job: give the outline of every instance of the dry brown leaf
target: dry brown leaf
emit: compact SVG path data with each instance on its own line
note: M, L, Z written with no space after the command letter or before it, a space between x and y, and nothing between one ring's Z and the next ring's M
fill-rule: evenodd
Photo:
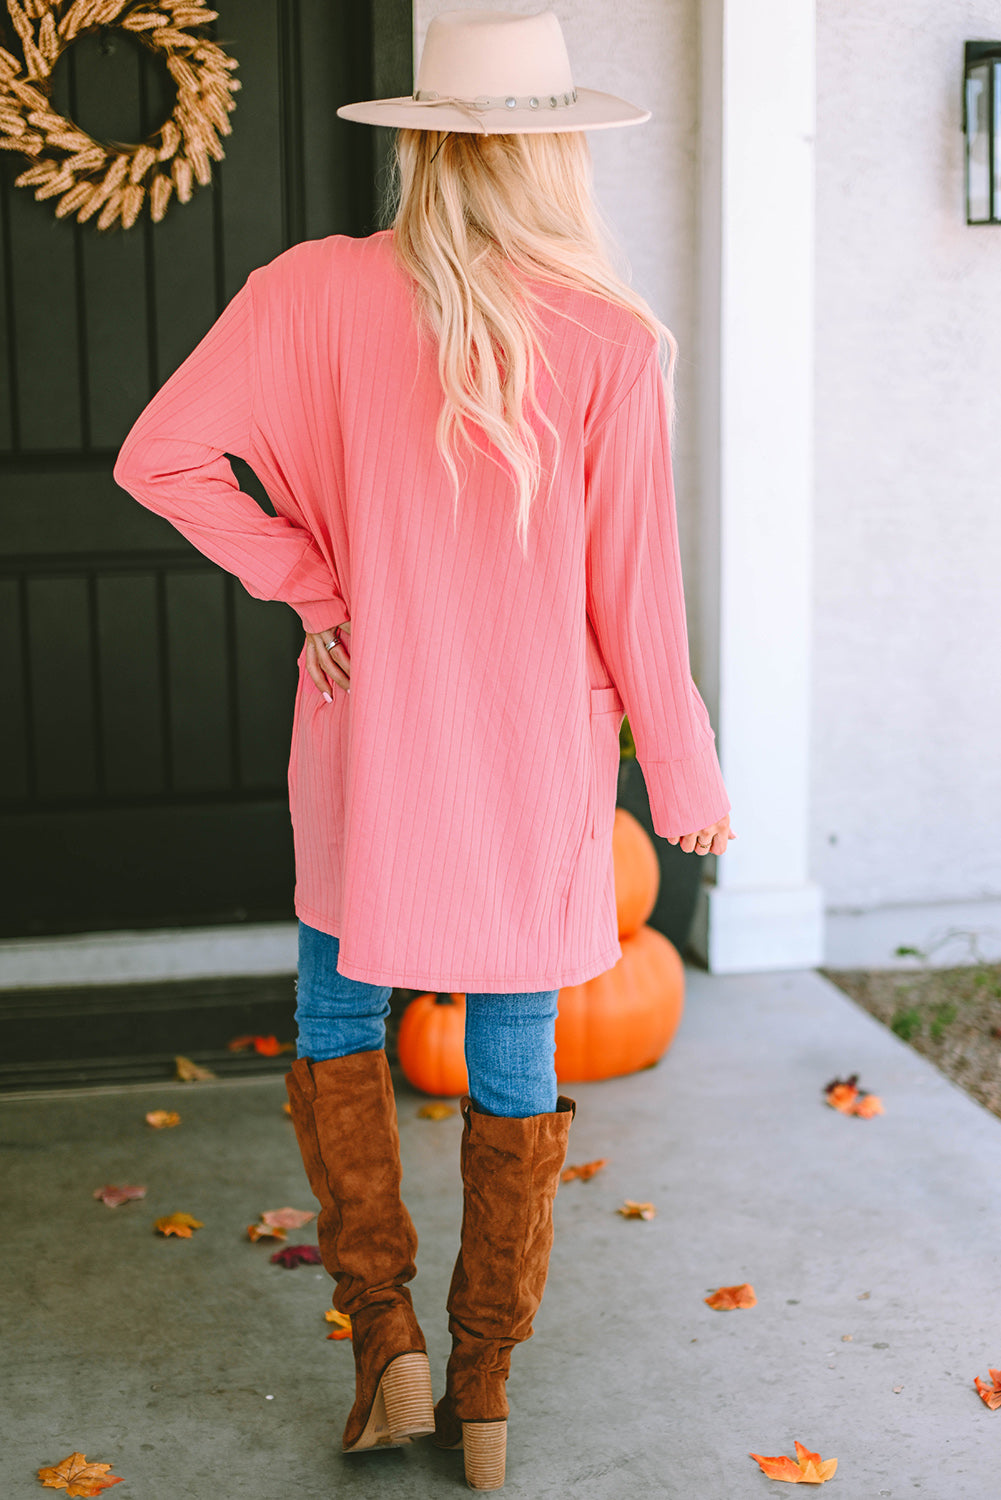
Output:
M179 1055L175 1057L176 1076L179 1081L203 1081L212 1079L217 1076L214 1072L195 1063L189 1058Z
M438 1121L459 1113L454 1106L441 1102L432 1102L421 1107L417 1112L418 1118Z
M729 1310L741 1308L748 1308L756 1305L757 1301L753 1286L747 1282L718 1288L712 1295L704 1298L705 1303L715 1310Z
M633 1200L625 1200L624 1205L615 1211L627 1219L636 1218L650 1220L656 1215L656 1209L652 1203L637 1202Z
M764 1473L770 1478L787 1482L821 1484L833 1477L838 1465L838 1459L821 1460L819 1453L812 1453L797 1441L795 1445L797 1456L796 1462L785 1456L767 1457L754 1453L748 1455L756 1460Z
M350 1317L334 1308L326 1309L325 1316L326 1320L335 1324L335 1328L325 1337L334 1340L343 1340L352 1338L352 1327Z
M561 1174L561 1182L569 1182L575 1180L588 1181L607 1165L609 1158L603 1158L579 1165L573 1165L565 1168Z
M981 1398L990 1410L995 1410L1001 1407L1001 1370L989 1368L989 1374L993 1382L993 1387L989 1386L978 1377L975 1377L975 1386Z
M278 1210L262 1212L260 1216L262 1224L276 1227L289 1228L300 1228L314 1219L317 1214L313 1211L296 1210L290 1207L286 1207Z
M65 1491L68 1497L91 1497L100 1495L104 1490L122 1481L122 1477L110 1474L110 1465L94 1462L88 1463L85 1454L76 1451L54 1466L40 1468L36 1473L43 1487Z
M119 1206L126 1201L143 1198L148 1190L144 1186L114 1185L106 1185L94 1191L93 1197L104 1202L110 1207Z
M184 1238L190 1238L194 1230L203 1227L203 1223L185 1212L178 1212L171 1215L162 1217L155 1221L154 1229L165 1236L173 1235Z
M149 1111L145 1116L146 1123L157 1129L174 1127L180 1123L181 1118L178 1112L162 1110Z

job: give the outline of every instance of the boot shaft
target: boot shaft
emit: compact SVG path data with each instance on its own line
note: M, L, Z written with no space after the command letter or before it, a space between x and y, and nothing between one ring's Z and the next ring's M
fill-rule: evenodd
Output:
M318 1240L324 1266L339 1284L334 1305L351 1315L370 1303L391 1299L383 1291L414 1279L417 1232L400 1196L402 1175L395 1097L385 1051L379 1050L316 1062L299 1057L285 1077L292 1119L309 1184L322 1209L317 1219Z
M553 1204L566 1154L569 1129L575 1110L574 1102L561 1096L555 1112L517 1120L480 1114L468 1098L462 1101L464 1124L460 1156L464 1192L461 1242L447 1301L453 1345L448 1368L448 1394L456 1415L464 1420L498 1420L507 1416L505 1385L513 1345L531 1336L533 1322L544 1292L553 1240Z

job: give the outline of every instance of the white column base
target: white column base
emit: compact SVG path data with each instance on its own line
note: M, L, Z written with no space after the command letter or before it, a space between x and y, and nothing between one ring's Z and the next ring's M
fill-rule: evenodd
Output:
M705 882L700 888L690 939L690 946L710 972L722 974L769 970L813 968L824 963L824 912L822 887L809 880L793 887L724 888Z

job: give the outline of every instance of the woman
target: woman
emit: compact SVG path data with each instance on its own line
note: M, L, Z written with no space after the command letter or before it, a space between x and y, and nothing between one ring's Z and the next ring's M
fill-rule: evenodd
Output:
M392 228L357 241L340 235L297 245L253 273L213 328L140 416L117 461L115 479L241 580L254 596L289 602L305 624L289 771L299 925L298 1054L286 1079L297 1138L320 1212L317 1233L338 1308L351 1315L358 1387L342 1445L351 1453L433 1432L440 1446L463 1447L468 1482L481 1490L503 1484L510 1349L529 1334L548 1273L553 1202L575 1103L557 1095L553 1058L557 991L606 971L619 958L611 851L621 715L628 712L657 831L687 852L722 854L733 835L708 714L691 678L670 464L670 409L659 357L672 336L611 268L592 197L585 129L643 122L649 114L609 95L575 88L557 18L457 11L431 21L414 97L342 107L344 117L398 126L399 202ZM383 1041L392 985L465 992L469 1097L463 1100L461 1245L447 1301L452 1342L444 1396L433 1411L427 1352L406 1285L415 1274L415 1229L401 1199L397 1118ZM278 515L266 516L236 485L226 453L245 458L265 483Z

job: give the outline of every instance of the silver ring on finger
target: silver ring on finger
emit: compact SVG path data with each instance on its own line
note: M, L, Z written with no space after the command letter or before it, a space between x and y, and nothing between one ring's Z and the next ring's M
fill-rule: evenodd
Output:
M335 631L333 641L323 643L328 651L332 651L335 646L339 644L339 632Z

